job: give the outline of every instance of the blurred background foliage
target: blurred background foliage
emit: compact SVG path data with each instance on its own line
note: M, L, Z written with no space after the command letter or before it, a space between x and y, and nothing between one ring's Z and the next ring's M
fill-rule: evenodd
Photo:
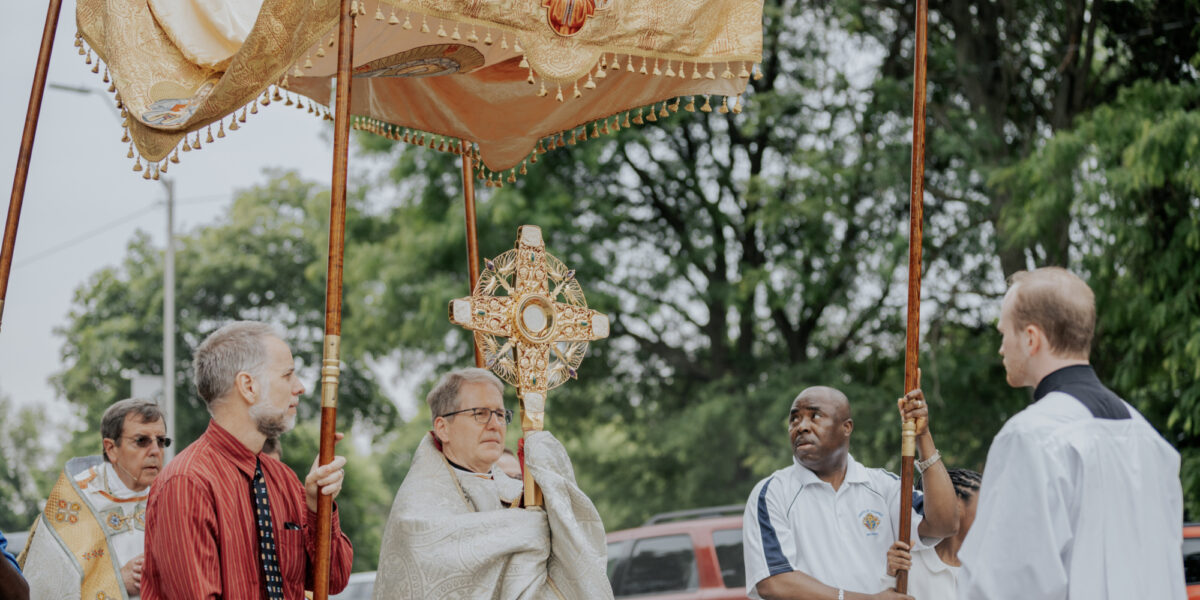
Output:
M741 502L757 480L790 462L784 419L793 396L810 384L836 385L851 397L856 425L851 450L865 464L898 469L899 427L893 404L902 391L913 44L911 3L887 0L765 1L763 78L751 82L742 115L680 111L654 125L629 128L541 155L515 183L479 189L480 254L488 258L509 249L521 224L541 225L549 251L577 270L592 306L612 316L612 337L592 345L578 381L551 394L547 426L568 446L580 481L611 530L637 525L655 512ZM1031 396L1005 384L995 323L1007 276L1019 269L1060 264L1083 274L1096 292L1100 319L1092 359L1103 380L1138 407L1182 454L1187 515L1200 518L1200 239L1200 2L1193 0L1102 2L1091 0L931 2L922 364L935 438L948 465L981 469L992 436ZM347 486L339 501L342 525L356 545L356 570L375 568L382 522L430 416L421 400L441 371L471 364L471 338L446 320L446 302L468 292L460 173L454 157L365 135L358 138L364 159L349 201L340 421L350 437L339 450L351 456ZM328 190L282 170L265 174L261 186L240 191L224 220L182 234L177 243L179 440L184 445L202 432L208 417L193 393L188 356L203 337L230 318L263 319L284 328L310 385L298 430L283 437L286 460L302 477L316 452L317 380L322 329ZM40 416L4 403L0 453L9 467L0 483L0 530L26 528L65 457L95 453L99 416L106 405L129 394L122 370L161 370L162 253L144 236L131 240L126 261L81 284L62 334L64 370L54 380L85 426L49 450L58 462L31 460L19 441L35 439Z

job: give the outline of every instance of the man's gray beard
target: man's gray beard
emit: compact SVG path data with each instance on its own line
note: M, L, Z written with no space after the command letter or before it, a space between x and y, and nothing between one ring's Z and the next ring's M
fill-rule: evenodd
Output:
M249 414L258 431L268 437L276 437L294 428L296 419L295 415L288 416L287 408L277 411L272 410L264 401L250 406ZM269 384L264 386L262 397L269 397Z

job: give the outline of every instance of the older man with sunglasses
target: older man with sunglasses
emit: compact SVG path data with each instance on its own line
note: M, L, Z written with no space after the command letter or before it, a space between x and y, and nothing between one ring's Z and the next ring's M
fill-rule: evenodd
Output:
M447 373L426 397L433 419L433 431L423 439L395 499L383 536L374 600L466 598L531 599L613 598L606 574L606 551L603 525L592 503L576 485L571 464L561 444L548 432L534 432L525 439L526 465L543 492L544 507L521 511L522 480L507 476L497 463L504 451L506 431L514 412L504 407L502 382L485 369L469 368Z
M134 398L113 403L101 417L102 455L77 458L68 461L34 527L24 565L32 598L56 598L139 597L141 586L146 503L150 488L163 466L163 449L170 445L162 412L155 403Z

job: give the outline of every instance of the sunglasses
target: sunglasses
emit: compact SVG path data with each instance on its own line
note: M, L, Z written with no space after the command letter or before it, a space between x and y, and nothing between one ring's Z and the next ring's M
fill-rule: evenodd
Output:
M156 441L159 448L166 448L170 446L172 442L171 438L164 436L158 436L152 437L144 435L136 435L138 436L129 437L123 436L122 439L128 439L137 447L143 449L147 448Z

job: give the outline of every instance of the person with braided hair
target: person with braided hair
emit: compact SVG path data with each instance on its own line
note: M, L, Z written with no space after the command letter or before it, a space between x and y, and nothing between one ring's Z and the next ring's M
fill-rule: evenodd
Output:
M982 475L969 469L949 469L948 473L958 501L959 528L956 534L945 538L933 547L920 548L910 555L908 544L897 540L888 552L888 577L884 579L888 586L894 585L894 575L899 568L909 570L908 593L917 600L952 600L957 598L957 578L961 563L956 555L974 521Z

